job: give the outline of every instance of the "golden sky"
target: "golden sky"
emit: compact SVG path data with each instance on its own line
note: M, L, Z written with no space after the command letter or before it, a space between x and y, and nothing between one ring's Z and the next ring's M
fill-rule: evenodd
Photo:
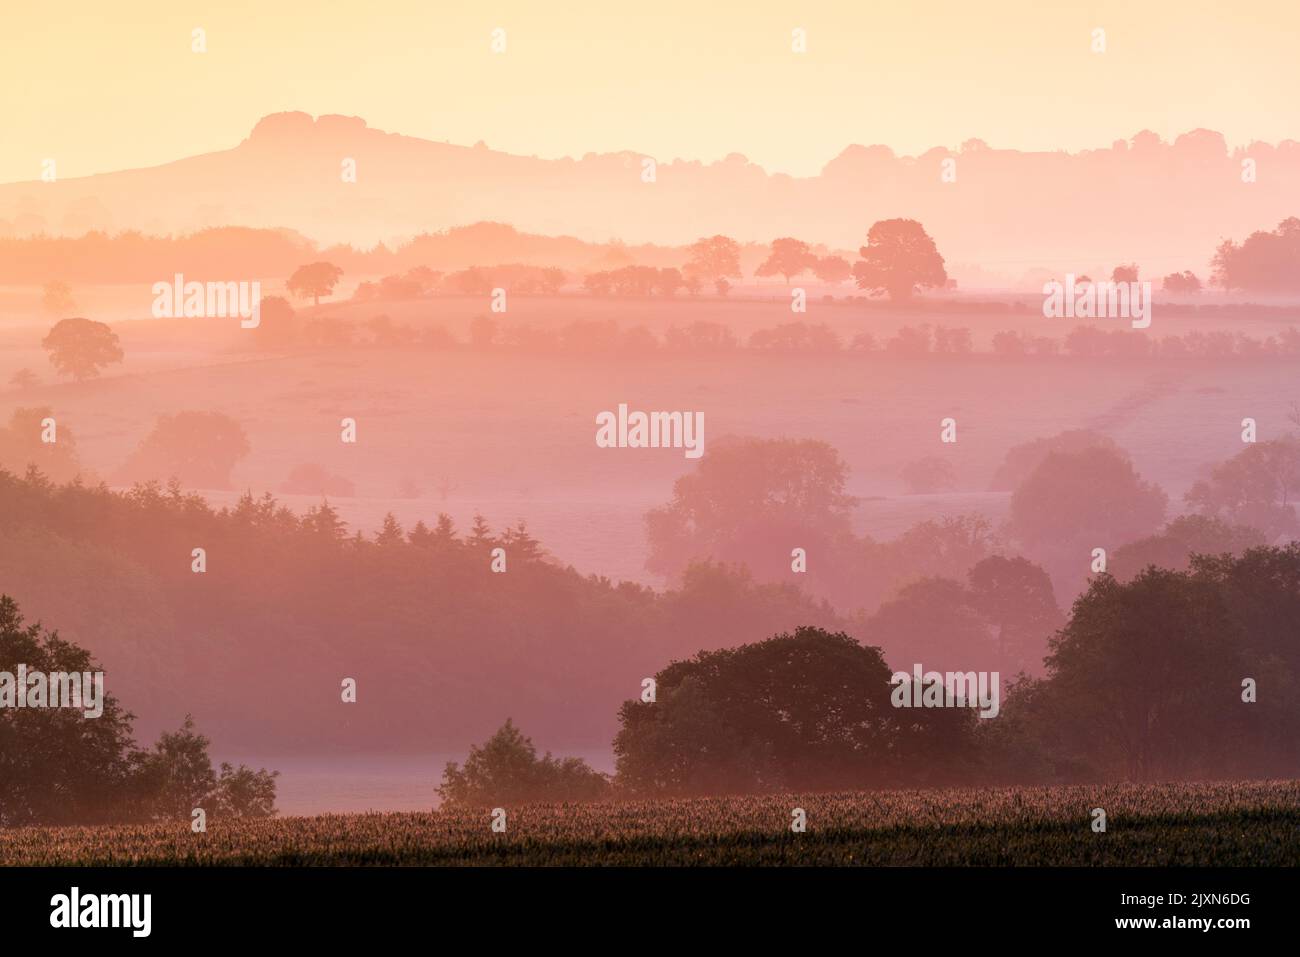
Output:
M1105 145L1147 127L1167 138L1196 127L1217 129L1234 145L1300 137L1299 3L1292 0L1229 2L1065 2L1053 1L738 2L734 0L474 3L406 2L122 0L119 4L81 1L68 4L7 3L0 46L0 182L36 179L43 159L55 158L60 178L147 165L236 145L266 113L285 110L362 115L373 128L545 157L627 149L656 157L713 160L737 151L772 170L811 175L849 143L884 143L905 154L977 137L996 147L1073 150ZM792 30L807 30L807 54L791 53ZM206 30L208 53L191 52L191 30ZM1091 30L1106 30L1107 53L1091 53ZM491 32L506 30L506 52L492 53Z

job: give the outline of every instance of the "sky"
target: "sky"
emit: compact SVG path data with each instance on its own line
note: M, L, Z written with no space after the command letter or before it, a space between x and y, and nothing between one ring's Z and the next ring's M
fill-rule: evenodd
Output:
M547 157L630 149L657 158L715 160L736 151L771 170L811 176L850 143L883 143L907 155L977 137L998 148L1043 150L1105 147L1146 127L1168 139L1199 126L1221 131L1231 146L1300 137L1300 60L1293 47L1300 30L1300 5L1291 0L1229 3L1105 2L792 2L507 2L463 4L404 2L130 0L80 3L8 5L0 50L0 182L37 179L44 159L56 159L60 179L163 162L235 146L264 114L287 110L355 115L384 131ZM806 30L806 54L791 51L794 29ZM205 31L207 52L192 52L194 29ZM1105 29L1105 53L1092 52L1095 28ZM505 52L492 52L493 30L505 30Z

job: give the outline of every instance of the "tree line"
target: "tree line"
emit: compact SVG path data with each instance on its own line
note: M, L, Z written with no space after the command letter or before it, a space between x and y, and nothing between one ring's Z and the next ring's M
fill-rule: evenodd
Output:
M1127 583L1102 573L1076 601L1068 620L1050 638L1042 676L1010 675L999 716L983 721L972 707L913 710L894 707L892 671L880 649L843 633L810 627L671 663L654 675L655 699L629 699L620 708L614 775L602 775L577 759L537 758L531 742L510 722L471 754L464 768L448 764L439 796L452 805L492 806L526 802L863 789L907 786L1083 784L1117 780L1152 781L1292 777L1300 770L1300 701L1293 691L1300 668L1300 650L1293 624L1300 609L1300 542L1281 547L1257 546L1237 555L1196 555L1185 572L1148 566ZM933 671L968 671L990 662L976 653L936 655L918 648L915 656Z

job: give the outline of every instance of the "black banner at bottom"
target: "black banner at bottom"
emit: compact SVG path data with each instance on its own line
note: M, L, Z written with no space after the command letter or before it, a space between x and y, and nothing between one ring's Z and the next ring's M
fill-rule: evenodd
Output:
M1064 940L1133 937L1145 941L1201 938L1228 945L1242 934L1280 934L1290 922L1293 872L1283 869L644 869L488 869L378 868L258 869L0 868L0 910L6 942L77 935L76 944L101 941L217 944L224 941L398 941L416 934L468 931L485 940L554 944L557 937L665 945L688 919L696 931L733 943L751 938L770 945L788 933L794 941L849 932L866 942L941 940L963 947L1007 940L1018 932L1047 931Z

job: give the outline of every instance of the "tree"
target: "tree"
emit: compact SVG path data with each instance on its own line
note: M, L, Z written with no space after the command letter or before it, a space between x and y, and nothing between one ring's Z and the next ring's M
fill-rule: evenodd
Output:
M895 336L887 341L884 346L884 351L892 355L904 358L919 358L927 356L931 350L932 331L930 326L926 324L919 327L905 326L900 328Z
M671 266L659 269L655 283L656 288L666 297L672 297L684 284L684 280L679 270Z
M451 548L461 544L456 534L454 523L450 516L445 513L439 513L434 530L430 534L430 543L436 547Z
M973 340L969 329L965 327L950 328L936 325L933 330L934 343L933 350L935 354L944 355L970 355L973 350Z
M448 276L447 283L465 295L485 295L491 292L493 285L492 276L485 270L478 267L471 267Z
M1124 454L1118 445L1106 435L1089 429L1065 430L1051 437L1036 439L1014 446L1006 454L989 485L989 491L1011 491L1028 477L1046 458L1051 452L1073 453L1096 447L1107 448L1119 454Z
M1202 289L1202 284L1199 278L1189 270L1182 273L1173 272L1164 277L1162 284L1163 291L1175 294L1182 294L1195 295L1200 293Z
M1115 551L1109 560L1108 571L1119 581L1130 580L1146 567L1153 565L1180 572L1189 568L1195 555L1237 554L1267 543L1264 534L1257 529L1228 523L1218 518L1201 514L1182 515L1169 522L1158 534L1132 542Z
M57 825L97 823L121 819L134 791L138 761L132 737L132 715L123 709L114 695L105 691L101 716L87 719L82 711L72 709L0 707L0 827L46 824ZM14 676L20 663L30 672L96 672L100 670L87 651L34 624L25 626L19 607L10 596L0 596L0 673Z
M162 735L152 750L144 753L140 761L139 777L146 816L163 820L191 820L193 809L202 808L210 818L267 818L275 815L276 779L279 773L222 763L220 777L214 772L209 754L210 740L198 732L192 716L187 714L181 728Z
M1109 550L1153 532L1163 521L1168 496L1157 486L1143 482L1126 455L1111 449L1093 446L1074 453L1050 452L1012 493L1008 527L1013 536L1028 545L1046 544L1072 549L1083 537Z
M1257 528L1271 541L1280 535L1295 532L1298 526L1296 512L1290 498L1300 491L1300 437L1288 435L1278 439L1249 444L1233 458L1214 467L1208 480L1198 480L1185 495L1185 500L1206 515L1221 516L1232 523Z
M213 815L220 818L255 819L275 816L276 780L280 772L261 769L255 771L241 763L237 768L223 761L216 783L215 790L207 800L214 805Z
M994 334L991 341L992 352L999 357L1010 357L1023 356L1027 353L1026 338L1019 332L1012 330L1004 330Z
M878 646L896 670L910 672L914 664L921 664L926 671L998 671L1003 665L992 628L972 602L972 597L961 582L947 578L925 577L907 583L881 605L864 626L864 640Z
M484 551L498 544L485 518L480 513L476 512L473 518L470 535L465 543L477 551Z
M453 807L479 807L506 806L542 802L591 801L605 797L611 788L608 779L578 758L555 759L549 752L539 759L533 744L508 718L505 724L481 746L472 746L462 769L455 761L447 763L438 792L445 805Z
M967 575L971 605L994 627L996 645L1007 671L1040 672L1048 640L1063 624L1063 616L1055 598L1051 579L1045 569L1025 558L994 555L977 562Z
M728 352L737 348L739 344L730 328L723 324L704 320L698 320L685 327L675 325L668 328L664 335L665 347L670 351L694 354L703 353Z
M722 284L729 278L741 279L740 260L740 247L736 241L722 235L699 239L688 248L687 274L702 278L715 284L720 295L726 295Z
M612 275L610 271L598 271L585 275L583 282L584 287L592 296L604 296L609 295L612 285Z
M645 519L650 549L647 567L658 574L676 575L694 559L755 562L759 555L789 555L789 543L778 551L776 546L796 539L805 549L850 534L849 511L855 500L844 492L848 468L834 448L821 441L784 439L770 440L729 438L717 441L693 471L675 481L671 503L648 512Z
M385 514L381 530L376 534L375 543L381 545L389 545L400 544L404 542L404 533L402 527L393 514L390 512Z
M50 407L15 408L7 428L0 428L0 467L18 474L35 467L48 479L55 482L73 481L81 471L75 433L66 423L57 423L57 442L42 442L46 420L54 415Z
M1138 281L1139 270L1136 264L1131 263L1118 265L1112 271L1111 281L1117 283L1129 283Z
M540 280L540 286L547 295L557 295L563 286L566 278L563 270L555 267L549 267L542 270Z
M755 275L761 277L781 274L788 284L793 276L801 274L813 266L817 260L812 254L807 243L793 238L778 238L772 243L770 256L757 268Z
M259 310L259 323L255 330L255 335L260 345L271 348L282 347L290 343L296 338L297 330L296 314L289 301L280 296L270 296L261 298Z
M1218 587L1241 640L1247 669L1242 674L1267 674L1268 685L1278 691L1274 695L1262 695L1246 709L1247 729L1234 750L1249 773L1282 777L1292 775L1300 759L1300 679L1300 644L1295 639L1295 623L1300 620L1300 542L1290 542L1284 547L1252 547L1237 555L1196 555L1192 560L1193 575ZM1234 700L1233 711L1239 715L1241 709Z
M104 366L123 361L124 354L116 333L106 324L83 318L68 318L56 323L42 341L42 345L59 374L70 375L78 382L96 377Z
M927 751L937 770L954 752L970 713L904 713L891 705L891 672L877 648L864 647L847 634L803 626L760 642L717 651L702 651L686 661L674 662L656 674L656 702L626 701L619 712L621 728L614 742L618 785L636 795L655 796L812 790L880 785L907 779Z
M299 524L300 529L315 540L332 545L343 541L347 535L347 527L336 509L326 501L311 507L305 512Z
M406 280L415 285L419 296L430 296L436 292L442 280L443 272L422 265L411 268L406 274ZM561 272L561 283L564 276Z
M154 816L166 819L189 819L194 808L202 807L205 800L215 789L217 781L208 753L209 739L196 731L193 717L187 714L181 728L177 731L163 734L153 748L144 758L143 771Z
M1087 760L1098 774L1141 781L1200 776L1220 766L1232 748L1232 729L1241 711L1239 675L1245 674L1239 652L1239 624L1232 620L1221 592L1213 583L1184 573L1149 568L1127 585L1100 574L1076 602L1069 622L1051 642L1047 668L1059 731L1068 749Z
M136 482L175 477L185 486L203 488L230 488L230 472L236 463L250 452L250 446L244 430L236 420L217 412L183 411L175 414L160 416L151 432L123 466L121 476L125 481Z
M543 559L544 553L541 543L528 532L525 521L521 518L514 527L507 528L501 537L501 545L505 548L510 559L517 562L531 562Z
M841 256L833 255L815 259L811 268L818 279L825 283L832 284L839 284L852 277L852 267L848 260Z
M893 301L906 301L921 288L942 287L947 279L943 258L939 254L934 242L918 221L907 219L877 221L868 232L868 244L859 250L861 258L854 266L853 273L858 287L870 291L872 295L888 294Z
M1276 294L1300 291L1300 218L1290 217L1279 224L1275 232L1259 231L1251 234L1240 246L1231 240L1225 240L1218 248L1212 262L1212 281L1223 288Z
M785 353L835 353L842 347L838 336L827 324L811 324L803 322L781 323L774 328L756 330L751 336L748 344L750 349Z
M298 267L286 282L287 291L301 298L312 297L314 305L318 306L320 297L330 295L342 274L342 269L328 262L316 262Z

